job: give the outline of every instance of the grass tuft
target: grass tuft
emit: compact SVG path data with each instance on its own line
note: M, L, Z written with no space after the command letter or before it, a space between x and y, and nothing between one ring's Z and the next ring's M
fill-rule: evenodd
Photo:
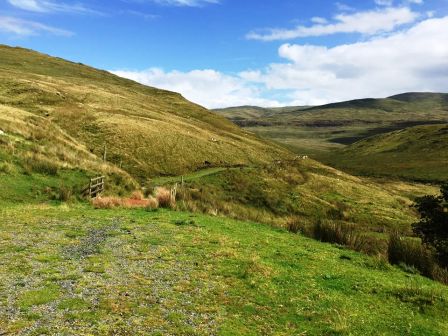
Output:
M144 196L142 192L138 190L136 191L134 191L131 195L130 199L133 200L143 200L144 198Z
M50 161L46 160L41 160L33 157L26 159L24 166L24 170L29 173L34 173L51 176L56 176L58 173L58 165Z
M3 173L8 175L12 175L16 173L17 172L16 167L12 164L8 162L1 162L0 165L0 173Z
M158 202L160 207L165 208L174 208L176 204L176 201L173 196L170 190L166 188L162 187L160 187L156 189L155 196Z

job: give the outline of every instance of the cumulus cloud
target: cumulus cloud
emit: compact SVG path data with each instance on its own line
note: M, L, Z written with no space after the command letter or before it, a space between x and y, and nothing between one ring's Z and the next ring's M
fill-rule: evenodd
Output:
M358 33L366 35L373 35L386 32L391 32L402 25L415 22L420 15L407 7L385 7L378 9L347 14L339 14L334 17L334 22L330 23L326 23L321 20L317 22L313 20L314 24L310 26L298 26L292 29L269 29L264 32L250 32L245 36L249 39L265 41L285 40L299 38L329 35L340 33Z
M290 103L301 105L313 104L365 97L382 97L401 92L410 91L448 91L448 17L424 20L410 29L392 34L386 37L374 38L368 41L342 45L331 48L320 46L289 44L282 45L279 49L279 54L288 63L271 64L267 69L243 73L242 77L249 81L264 85L269 89L295 89L294 100Z
M173 71L167 72L157 68L154 68L142 71L110 71L116 75L134 80L143 84L173 91L178 92L191 101L195 102L209 108L216 108L225 106L248 105L271 106L278 106L282 105L278 101L264 98L260 88L254 83L249 84L238 75L226 75L220 72L213 70L196 70L188 72Z
M80 13L94 13L94 11L87 8L83 5L79 3L73 4L64 3L59 1L41 0L6 0L13 6L25 10L29 11L42 13L57 12Z
M0 32L12 34L18 36L31 36L38 35L44 33L61 36L70 36L74 35L72 32L65 30L46 25L41 23L7 16L0 16Z
M448 91L448 17L427 19L403 31L392 33L387 36L375 37L366 41L332 47L294 44L284 44L278 49L279 56L286 62L274 63L263 69L251 69L231 76L212 70L198 70L187 72L172 71L166 72L159 69L152 69L144 71L114 71L115 74L135 80L145 84L180 92L190 100L210 108L243 105L277 106L282 105L314 105L365 97L385 97L393 94L410 91Z

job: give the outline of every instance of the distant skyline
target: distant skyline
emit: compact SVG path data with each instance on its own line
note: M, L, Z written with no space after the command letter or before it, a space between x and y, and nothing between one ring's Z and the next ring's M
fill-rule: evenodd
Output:
M179 92L192 101L210 108L244 105L274 106L291 105L314 105L366 97L384 97L408 91L448 92L448 0L378 0L356 1L240 0L81 0L76 1L34 0L0 0L0 43L29 48L52 55L87 64L153 86Z

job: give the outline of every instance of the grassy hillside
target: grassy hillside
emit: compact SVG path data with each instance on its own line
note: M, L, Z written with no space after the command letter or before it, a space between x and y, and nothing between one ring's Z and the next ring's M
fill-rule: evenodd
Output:
M252 122L256 123L256 119L269 117L279 113L289 112L307 108L305 107L294 106L286 107L270 108L266 108L254 106L240 106L238 107L234 107L218 109L214 109L213 112L223 116L237 124L241 126L249 126Z
M320 220L356 226L357 231L380 238L387 238L387 233L398 231L407 236L412 234L411 224L416 221L416 214L410 207L415 197L427 194L436 194L439 189L431 186L401 182L371 180L352 176L322 165L314 160L299 160L292 162L279 162L262 167L247 167L209 170L207 174L195 174L184 177L185 189L180 189L178 207L186 210L266 223L285 228L291 219L297 219L303 228L311 226ZM178 178L158 179L153 183L171 185L182 180ZM384 252L384 245L378 245L378 251Z
M446 287L413 274L406 273L379 260L258 224L185 213L162 211L149 213L142 210L96 210L83 206L3 206L0 211L0 332L15 335L71 334L118 335L370 335L447 335L448 291Z
M337 164L338 156L332 155L346 146L375 135L382 134L419 125L442 125L448 123L448 94L438 93L406 93L383 99L362 99L319 106L286 111L255 116L241 114L239 108L229 109L223 115L241 125L246 129L264 138L280 143L296 153L308 155L327 164ZM404 174L412 177L425 179L434 174L421 175L415 169L416 174ZM353 158L361 165L364 158ZM342 162L338 167L347 167L351 165ZM367 164L363 169L365 173L370 169ZM353 155L357 154L352 150ZM239 119L234 118L238 115Z
M448 126L446 125L420 126L375 136L357 142L341 150L328 155L327 161L339 168L359 174L368 174L385 175L435 181L448 181Z
M415 216L407 207L415 195L435 192L435 188L408 185L409 191L397 204L394 188L355 178L324 166L313 160L293 160L289 152L245 132L223 118L185 100L178 94L147 87L105 72L19 48L0 47L0 90L0 127L6 134L0 135L1 187L7 191L1 200L15 199L25 201L65 198L67 190L77 196L93 175L104 174L108 176L108 192L125 193L137 188L142 183L149 188L162 184L172 184L173 179L165 175L180 175L193 176L183 206L188 210L218 213L237 218L250 219L283 226L291 216L299 217L305 222L313 222L318 218L342 220L370 230L379 230L383 227L397 228L406 233ZM277 115L291 113L286 110L270 110ZM107 162L101 161L106 146ZM355 204L366 204L360 208Z
M150 176L178 174L200 168L207 164L222 166L267 162L281 155L285 155L285 151L260 140L235 126L224 118L186 100L176 93L147 87L100 70L19 48L0 46L0 107L11 108L9 113L29 113L37 117L41 117L73 138L79 146L83 146L98 157L102 157L106 145L108 161L121 167L142 181Z
M0 105L0 186L1 190L0 203L13 200L18 203L27 203L80 195L82 190L88 184L90 176L105 175L108 180L108 192L120 193L136 189L138 185L128 173L121 169L100 159L89 151L87 147L69 135L56 124L47 119L21 109Z
M238 124L245 126L247 130L251 131L265 138L273 140L286 145L294 151L303 154L313 155L317 158L331 150L339 148L370 136L401 129L412 126L430 124L439 124L448 122L448 94L436 93L407 93L383 99L362 99L319 106L289 110L257 116L246 115L242 114L239 108L227 109L223 115L232 120L239 115Z

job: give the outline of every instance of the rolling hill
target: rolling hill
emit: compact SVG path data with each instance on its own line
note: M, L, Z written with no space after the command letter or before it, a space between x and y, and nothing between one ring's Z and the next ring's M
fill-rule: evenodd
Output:
M375 136L359 141L333 153L328 159L334 166L357 174L384 175L432 181L448 181L448 124L443 125L417 126Z
M269 117L275 115L279 113L288 112L294 111L307 108L305 107L292 106L290 107L266 108L254 106L241 106L237 107L234 107L218 109L214 109L213 111L218 114L223 116L235 123L241 126L245 126L256 125L257 123L256 119ZM268 121L265 125L269 125Z
M24 49L0 46L0 107L9 110L9 114L30 114L35 118L43 118L50 124L58 127L75 141L97 157L102 157L106 146L108 162L121 167L139 180L158 175L173 175L195 170L206 165L230 166L234 165L269 162L276 158L288 154L285 150L260 140L235 126L224 118L186 100L179 94L145 86L84 65L67 61Z
M338 158L341 152L346 146L378 134L382 134L420 125L443 125L448 123L448 93L405 93L382 99L361 99L324 105L298 109L278 111L269 110L269 112L257 117L242 113L239 108L227 109L224 115L231 120L259 136L282 144L296 153L308 155L324 163L334 165L338 167L347 167L347 164L338 165ZM406 173L407 177L426 180L430 174L418 174L423 171L416 167L414 175ZM357 153L352 150L353 160L357 160ZM362 171L369 172L368 164ZM357 163L363 165L361 157ZM387 161L380 161L386 165Z
M448 94L442 93L406 93L383 99L361 99L318 106L298 108L285 108L276 110L265 109L263 113L258 115L244 113L245 109L235 108L215 110L231 120L264 138L273 140L283 144L298 153L312 155L319 159L321 154L368 137L374 135L419 125L436 124L442 124L448 122Z
M246 132L224 118L182 98L179 94L147 87L100 70L22 49L3 46L0 50L0 128L4 133L0 138L0 173L13 178L1 179L0 183L5 191L0 200L41 201L50 198L61 198L66 187L78 196L90 177L100 174L108 176L108 192L123 194L144 186L151 190L154 186L180 181L180 175L198 175L188 186L192 194L184 205L188 210L219 213L238 218L249 219L282 226L291 215L298 216L309 222L335 211L345 202L346 222L362 222L366 213L371 214L371 228L392 227L406 233L415 216L407 207L414 195L428 191L427 187L407 186L403 189L414 191L401 193L404 202L397 205L395 189L385 190L385 186L361 180L327 167L315 161L298 159L289 151ZM369 195L377 195L376 199L381 201L360 210L351 204L355 200L368 203ZM268 113L289 114L291 109L274 109ZM337 190L344 190L343 196Z

